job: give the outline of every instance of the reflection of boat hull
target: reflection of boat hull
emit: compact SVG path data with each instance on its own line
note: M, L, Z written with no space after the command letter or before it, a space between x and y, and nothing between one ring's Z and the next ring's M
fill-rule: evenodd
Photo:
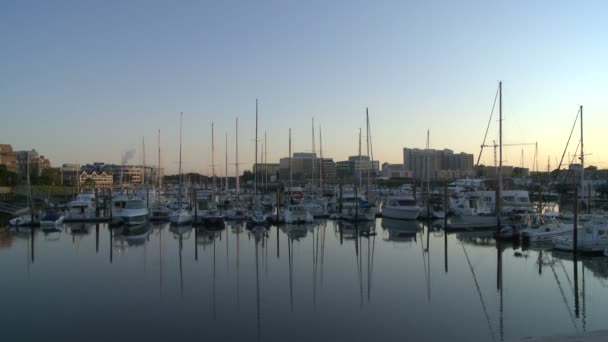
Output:
M484 229L489 229L497 227L497 220L496 216L487 216L475 215L473 216L461 216L451 217L448 222L447 230Z
M393 219L385 217L383 217L381 222L381 226L386 229L390 230L399 231L410 232L415 233L419 231L422 225L417 221Z
M421 208L418 206L382 206L382 216L388 218L404 220L416 220L420 214Z

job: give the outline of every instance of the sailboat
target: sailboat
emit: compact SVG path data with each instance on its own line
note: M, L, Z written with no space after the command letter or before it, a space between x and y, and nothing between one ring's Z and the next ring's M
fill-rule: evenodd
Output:
M254 165L256 169L254 171L254 187L253 206L251 212L247 216L247 224L250 226L258 226L262 225L267 226L270 222L270 218L267 214L263 212L262 208L259 202L259 199L257 195L257 181L259 168L257 164L258 162L258 101L256 98L256 122L255 145L255 163Z
M192 222L192 215L190 211L179 206L169 214L169 219L171 223L178 224L187 224ZM179 148L180 146L179 155L179 178L178 197L177 202L181 204L182 196L182 119L183 113L180 113L180 141Z
M156 201L152 206L150 210L151 216L151 220L159 220L159 221L168 219L170 211L165 204L161 201L162 185L161 163L160 146L160 128L158 131L158 157L157 180L156 184L157 188Z
M283 217L285 223L313 223L314 218L308 211L306 207L301 202L302 192L302 188L294 188L292 185L292 168L291 145L291 129L289 129L289 187L285 190L287 203L281 208L281 217ZM301 194L298 196L294 197L294 194Z
M202 209L201 212L201 218L202 222L209 226L217 227L223 229L225 222L224 223L225 217L220 211L217 205L216 198L215 165L215 161L214 154L215 156L214 137L214 124L212 123L212 129L211 133L212 143L212 165L213 187L212 193L210 198L197 199L196 205L199 206L198 209Z

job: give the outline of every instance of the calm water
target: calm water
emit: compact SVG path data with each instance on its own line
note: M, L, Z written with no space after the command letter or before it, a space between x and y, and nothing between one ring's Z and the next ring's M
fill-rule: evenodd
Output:
M112 233L105 225L69 225L61 232L3 231L0 235L0 267L2 271L0 316L6 340L127 340L156 341L198 339L281 341L445 340L458 341L489 341L608 328L608 257L586 258L578 261L578 301L575 297L574 265L570 255L538 250L524 250L504 242L499 246L485 233L429 233L420 223L378 220L374 227L359 227L324 221L308 226L273 227L267 232L250 232L241 225L233 224L218 232L173 227L168 224L153 225L141 236L125 237L115 228ZM366 234L375 229L376 236Z

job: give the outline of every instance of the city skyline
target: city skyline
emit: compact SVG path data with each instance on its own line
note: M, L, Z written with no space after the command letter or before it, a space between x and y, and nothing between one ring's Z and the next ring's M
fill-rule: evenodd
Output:
M223 165L225 133L228 137L229 164L235 162L235 117L239 117L239 159L241 170L250 169L254 161L255 100L260 99L259 139L268 134L268 161L277 161L287 154L288 128L292 128L292 151L311 151L311 119L315 118L316 150L319 146L319 126L323 126L323 154L340 161L357 154L359 127L365 131L365 108L369 108L375 160L399 164L403 147L425 148L427 130L431 130L430 148L449 148L478 156L499 80L503 81L504 143L539 143L539 168L545 171L548 155L553 169L561 156L579 105L584 105L586 164L607 167L608 157L602 148L602 128L608 124L602 82L608 74L603 56L608 55L608 46L598 43L608 31L604 19L607 5L596 1L583 5L560 2L489 4L484 2L423 4L394 2L368 4L363 2L315 2L306 4L271 2L233 6L218 4L151 2L132 2L86 5L68 1L51 3L5 3L0 6L0 36L5 43L0 85L1 143L11 144L15 150L37 150L55 164L96 162L119 163L124 153L135 149L135 160L141 164L141 139L145 137L147 163L155 164L157 131L160 127L163 168L177 171L179 112L184 112L184 170L206 174L211 164L211 122L215 123L216 164ZM504 164L519 166L521 147L504 148ZM525 166L531 168L534 146L525 146ZM497 139L498 124L494 118L486 145ZM486 149L480 162L492 166L493 150ZM573 19L586 18L571 26Z

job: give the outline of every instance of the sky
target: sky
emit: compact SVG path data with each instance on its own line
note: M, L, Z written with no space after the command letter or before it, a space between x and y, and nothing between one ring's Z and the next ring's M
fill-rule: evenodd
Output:
M119 164L125 151L136 151L130 163L141 164L144 138L147 164L158 164L158 129L160 133L161 162L168 173L176 172L179 158L179 116L183 112L183 170L210 174L211 164L211 126L214 122L217 173L223 173L227 138L229 174L234 174L235 152L235 119L239 119L239 169L250 168L255 158L255 102L259 100L258 137L261 143L267 133L267 161L274 162L288 155L289 128L292 132L292 152L312 151L312 120L314 116L317 151L321 126L324 156L339 161L358 154L358 134L361 127L365 146L365 112L368 107L374 158L381 162L402 163L402 147L425 148L428 129L431 148L473 153L477 160L499 82L503 81L503 144L538 143L538 161L541 171L561 157L580 104L584 106L584 135L586 163L608 169L608 155L603 138L608 122L607 86L608 74L608 3L604 1L229 1L4 1L0 2L0 143L9 143L17 150L35 149L50 159L52 164L102 162ZM504 146L504 164L519 166L533 167L535 146ZM498 139L498 117L495 111L486 144ZM493 165L493 148L487 148L480 162ZM581 132L578 127L566 155L574 153Z

